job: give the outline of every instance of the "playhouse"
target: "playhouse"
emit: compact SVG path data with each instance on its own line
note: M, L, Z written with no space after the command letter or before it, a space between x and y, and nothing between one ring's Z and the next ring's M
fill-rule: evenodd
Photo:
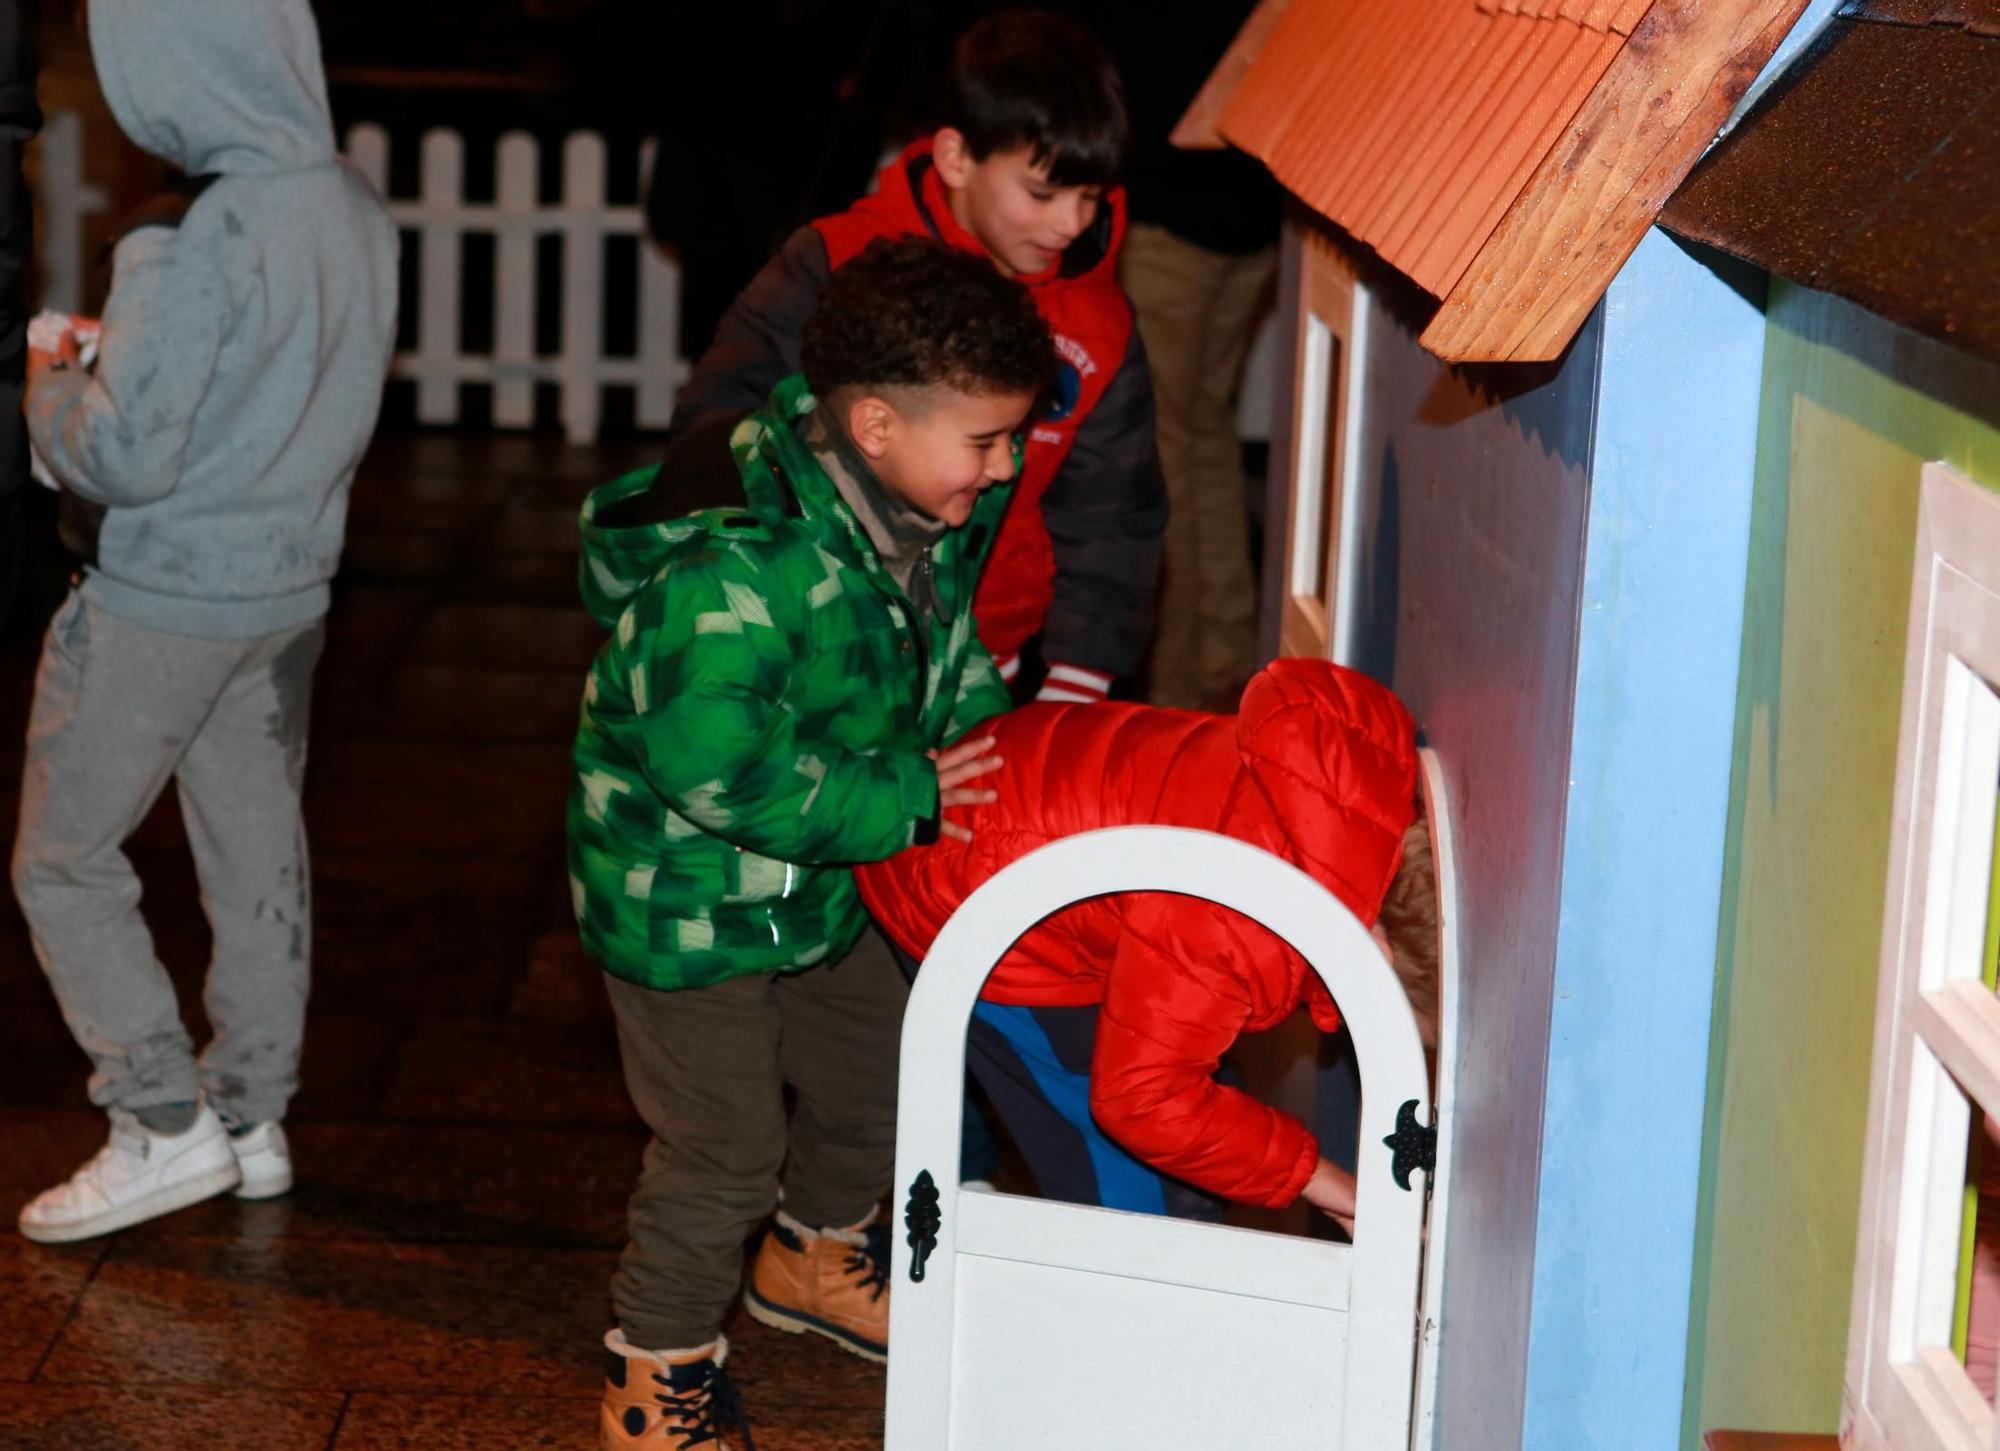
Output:
M1995 1433L1973 1273L1992 1260L1967 1143L2000 1096L2000 1026L1988 918L2000 761L2000 230L2000 5L1979 0L1265 0L1180 128L1184 144L1233 144L1263 159L1291 194L1279 296L1286 343L1275 425L1265 619L1267 649L1332 657L1392 683L1419 718L1453 822L1457 975L1439 1153L1420 1319L1403 1337L1422 1392L1407 1444L1455 1448L1693 1448L1752 1432L1839 1433L1853 1446L1988 1446Z

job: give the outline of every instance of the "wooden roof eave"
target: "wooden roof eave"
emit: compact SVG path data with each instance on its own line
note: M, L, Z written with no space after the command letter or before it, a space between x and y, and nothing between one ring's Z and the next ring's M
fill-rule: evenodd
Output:
M1442 299L1422 344L1449 362L1546 361L1559 356L1807 4L1802 0L1477 0L1482 12L1531 16L1533 25L1582 23L1539 18L1552 10L1574 11L1604 38L1594 59L1583 49L1536 80L1570 93L1528 109L1559 123L1532 140L1488 137L1476 117L1507 103L1505 91L1481 92L1477 115L1465 120L1466 99L1445 86L1429 104L1454 109L1463 127L1413 113L1401 165L1451 165L1453 178L1389 180L1386 159L1354 155L1395 133L1375 118L1352 143L1297 131L1337 112L1316 80L1351 38L1364 44L1401 32L1366 19L1367 0L1348 8L1330 0L1264 1L1253 45L1233 47L1235 86L1207 97L1210 132L1265 160L1296 195ZM1440 208L1463 207L1459 238L1433 237L1425 220ZM1499 86L1516 62L1489 44L1477 64ZM1447 64L1455 75L1475 61L1454 49ZM1512 175L1468 174L1474 162ZM1415 87L1383 86L1397 98L1418 93ZM1497 31L1495 44L1506 48L1512 37ZM1569 56L1544 44L1539 54Z
M1733 7L1702 0L1657 0L1452 290L1419 340L1449 362L1547 361L1560 355L1805 7L1807 0L1753 0Z

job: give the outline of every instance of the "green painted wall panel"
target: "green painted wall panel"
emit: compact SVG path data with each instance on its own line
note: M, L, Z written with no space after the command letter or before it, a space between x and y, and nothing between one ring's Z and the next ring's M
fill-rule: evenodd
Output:
M1833 1431L1838 1418L1858 1203L1917 500L1922 465L1940 457L2000 488L2000 372L1831 297L1774 281L1771 293L1718 966L1691 1364L1688 1445L1703 1428Z

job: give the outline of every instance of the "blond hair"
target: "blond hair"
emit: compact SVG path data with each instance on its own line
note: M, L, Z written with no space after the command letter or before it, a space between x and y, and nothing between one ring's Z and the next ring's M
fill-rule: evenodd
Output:
M1440 1006L1440 937L1437 882L1429 824L1419 797L1414 818L1403 833L1401 861L1384 898L1377 920L1390 951L1393 968L1403 985L1426 1049L1436 1046Z

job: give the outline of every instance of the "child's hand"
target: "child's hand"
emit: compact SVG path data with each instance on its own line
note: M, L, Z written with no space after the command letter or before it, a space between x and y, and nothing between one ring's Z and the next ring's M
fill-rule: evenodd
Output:
M1353 1177L1323 1156L1300 1194L1306 1201L1336 1220L1351 1236L1354 1222L1356 1185Z
M1000 756L989 754L996 742L992 736L965 740L945 750L932 750L928 754L937 768L941 808L982 804L997 800L997 792L989 788L969 787L962 784L999 768L1002 763ZM940 835L961 841L971 841L970 829L946 820L940 823Z
M60 335L53 349L29 348L27 359L27 374L31 384L49 369L60 365L64 367L81 367L80 347L76 333L72 330L65 330Z

